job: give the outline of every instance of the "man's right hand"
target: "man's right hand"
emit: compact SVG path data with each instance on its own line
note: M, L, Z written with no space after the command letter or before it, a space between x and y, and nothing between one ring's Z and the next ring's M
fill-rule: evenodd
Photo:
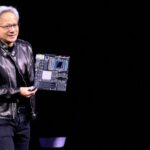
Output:
M20 95L24 96L25 97L29 98L34 95L35 95L35 94L37 90L37 88L33 87L20 87Z

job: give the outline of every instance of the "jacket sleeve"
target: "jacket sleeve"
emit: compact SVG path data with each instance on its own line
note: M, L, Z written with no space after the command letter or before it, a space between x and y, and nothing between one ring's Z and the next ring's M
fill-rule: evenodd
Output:
M20 92L19 88L15 89L11 88L0 88L0 103L2 99L3 101L3 97L5 99L9 99L7 100L11 99L10 100L17 97L19 94L20 96Z

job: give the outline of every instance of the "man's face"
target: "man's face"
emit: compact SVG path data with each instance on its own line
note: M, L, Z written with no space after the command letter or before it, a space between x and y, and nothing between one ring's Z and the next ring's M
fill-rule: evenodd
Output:
M16 40L18 36L19 32L19 30L18 21L16 17L13 13L9 12L4 12L4 13L0 15L0 40L9 46L12 46L13 44Z

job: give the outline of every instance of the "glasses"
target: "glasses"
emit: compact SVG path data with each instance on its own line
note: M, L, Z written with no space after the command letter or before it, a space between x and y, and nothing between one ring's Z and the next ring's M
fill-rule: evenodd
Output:
M18 26L18 24L11 24L13 25L0 26L2 28L8 30L12 28L17 28Z

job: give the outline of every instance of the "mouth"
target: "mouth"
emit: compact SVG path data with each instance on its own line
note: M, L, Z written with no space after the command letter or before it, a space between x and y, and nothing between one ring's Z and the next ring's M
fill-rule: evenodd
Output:
M8 37L15 37L17 35L8 35Z
M8 35L8 38L12 39L16 38L16 35Z

